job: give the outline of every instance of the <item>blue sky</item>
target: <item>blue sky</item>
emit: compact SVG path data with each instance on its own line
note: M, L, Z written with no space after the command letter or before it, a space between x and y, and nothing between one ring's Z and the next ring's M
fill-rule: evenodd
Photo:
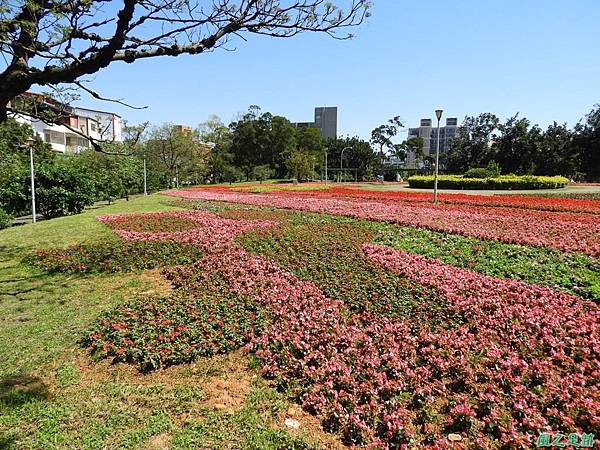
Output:
M205 55L157 59L111 66L96 76L94 87L106 95L125 98L132 104L149 106L148 110L134 111L114 105L84 100L80 104L115 110L131 122L174 122L196 126L211 114L217 114L227 123L251 104L294 121L312 120L314 106L338 106L338 134L369 137L371 129L398 114L412 127L423 117L433 117L435 108L442 107L446 116L462 117L490 111L504 118L517 113L545 127L554 120L574 125L600 100L600 49L599 44L600 0L489 0L421 1L374 0L372 15L364 25L354 30L356 37L348 41L336 41L324 35L311 34L283 40L254 36L247 42L235 41L236 52L218 51Z

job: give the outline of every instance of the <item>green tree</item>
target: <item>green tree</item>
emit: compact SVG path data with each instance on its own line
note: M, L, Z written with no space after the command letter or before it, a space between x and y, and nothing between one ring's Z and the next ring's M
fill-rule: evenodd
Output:
M579 164L579 172L583 173L586 179L590 181L600 181L600 105L596 105L586 117L584 123L579 123L575 126L574 131L573 143L574 149L578 156Z
M379 149L380 166L383 164L383 160L386 154L390 153L394 156L404 159L406 155L402 144L395 144L392 139L397 135L404 126L404 124L399 115L390 119L386 123L375 128L371 133L371 143Z
M315 167L316 157L308 151L299 150L295 150L286 158L286 165L289 175L298 181L306 180L310 178L313 172L313 168Z
M342 150L349 147L352 149L344 151L344 167L355 169L358 180L369 180L376 173L379 168L379 158L369 142L363 140L358 137L347 137L328 140L326 145L328 149L328 164L330 168L340 168L340 158Z
M530 123L528 119L524 118L518 119L517 114L498 126L499 135L495 139L490 152L490 157L497 162L505 173L512 173L520 175L536 173L536 162L542 139L542 131L537 125L530 128Z
M230 123L230 129L232 133L231 152L233 156L232 161L235 166L242 170L245 175L246 180L250 179L254 167L260 165L266 164L273 165L274 156L271 141L272 116L269 112L260 114L260 107L252 105L247 112L237 121Z
M271 122L270 142L272 154L270 164L271 168L275 170L275 175L279 178L283 178L286 173L286 159L297 147L297 131L287 118L280 116L273 116Z
M554 121L543 134L541 140L539 150L537 154L536 171L536 175L562 175L570 178L575 177L578 170L578 161L573 142L573 132L567 128L566 124L560 125Z
M78 156L61 156L52 161L45 162L39 165L36 174L36 202L40 213L47 219L61 216L67 214L74 214L82 212L85 207L91 205L95 201L96 195L94 180Z
M274 170L268 165L262 165L258 166L254 166L252 174L252 178L258 181L262 184L263 181L267 180L273 176L274 172Z
M415 162L415 167L421 167L424 161L425 156L423 148L424 148L424 140L420 137L413 137L406 140L403 144L404 149L407 155L413 155Z
M301 128L297 133L297 148L303 151L307 152L316 156L322 154L325 146L319 128Z
M314 178L312 177L316 175L316 170L322 170L324 168L325 158L325 142L321 136L320 130L315 128L303 128L297 131L297 137L296 141L297 151L304 155L305 160L310 163L310 167L308 173L302 173L302 179Z
M208 146L209 150L207 161L206 179L217 183L227 181L225 174L232 171L229 170L234 156L230 152L232 140L232 133L228 127L224 125L219 116L215 115L211 115L207 120L199 125L198 129L198 133L200 141Z
M492 143L496 139L496 134L499 124L499 120L494 114L488 113L483 113L478 116L467 116L457 131L456 135L452 140L450 144L450 150L444 158L444 164L448 171L459 173L465 173L469 168L476 167L486 167L489 162L494 159L494 155L491 149Z
M148 159L152 160L155 165L169 174L169 187L179 183L181 179L188 182L193 182L202 178L201 174L206 171L206 165L209 158L209 151L206 145L200 144L197 132L191 132L183 131L174 125L167 123L153 129L146 144L145 151Z

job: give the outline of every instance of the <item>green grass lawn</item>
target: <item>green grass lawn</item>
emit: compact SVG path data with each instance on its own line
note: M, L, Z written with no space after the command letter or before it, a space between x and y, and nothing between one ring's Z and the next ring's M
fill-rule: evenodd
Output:
M168 289L156 271L137 272L122 274L47 274L21 262L33 249L60 247L86 242L99 242L111 236L111 231L95 219L97 215L169 210L175 209L170 198L158 195L151 195L88 210L82 214L10 228L0 232L0 449L33 449L74 448L80 449L163 448L241 448L245 449L312 448L308 443L319 440L326 449L338 446L336 439L322 433L312 418L290 404L263 381L255 368L248 367L248 359L237 353L211 358L143 376L129 366L92 361L79 342L85 329L91 325L100 313L136 295L146 295ZM305 424L295 437L288 434L283 423L291 415Z

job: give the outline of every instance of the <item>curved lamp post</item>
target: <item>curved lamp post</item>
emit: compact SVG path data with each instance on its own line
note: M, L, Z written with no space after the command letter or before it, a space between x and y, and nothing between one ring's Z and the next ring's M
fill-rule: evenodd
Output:
M433 202L437 204L438 196L438 182L439 160L440 138L440 121L442 116L443 110L439 109L435 111L437 122L437 140L435 160L434 181L434 191Z

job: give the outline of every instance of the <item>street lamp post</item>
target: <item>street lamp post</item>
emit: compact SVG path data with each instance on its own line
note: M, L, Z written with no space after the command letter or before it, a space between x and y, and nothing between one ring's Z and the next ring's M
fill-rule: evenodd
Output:
M439 161L440 137L440 121L442 116L443 110L439 109L435 111L437 122L437 140L435 161L434 178L434 191L433 202L437 204L438 198L438 183Z
M146 159L146 155L144 152L143 157L143 179L144 191L144 195L148 195L147 192L147 172Z
M30 159L31 184L32 206L32 223L36 223L36 218L35 183L34 163L33 156L33 149L34 139L31 137L29 137L26 142L29 149Z
M339 177L340 183L342 179L343 163L343 155L345 150L352 150L352 147L346 147L342 149L340 159L340 172Z

